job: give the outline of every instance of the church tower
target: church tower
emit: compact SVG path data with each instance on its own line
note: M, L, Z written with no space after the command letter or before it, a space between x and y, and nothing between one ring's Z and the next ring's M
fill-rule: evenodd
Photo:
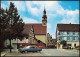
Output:
M44 9L42 19L42 26L47 26L47 17L45 7Z

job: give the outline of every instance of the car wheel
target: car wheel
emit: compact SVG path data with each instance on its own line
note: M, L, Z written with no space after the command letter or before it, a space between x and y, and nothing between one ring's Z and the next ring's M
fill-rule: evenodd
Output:
M20 53L25 53L25 51L23 51Z
M34 50L33 53L35 52Z
M25 53L28 53L28 51L25 51Z
M21 53L23 53L22 51Z
M39 50L38 52L40 52Z
M35 52L37 52L36 50Z

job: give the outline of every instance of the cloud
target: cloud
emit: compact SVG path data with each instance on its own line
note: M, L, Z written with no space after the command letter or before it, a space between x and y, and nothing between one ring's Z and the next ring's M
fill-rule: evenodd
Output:
M34 19L26 17L24 17L23 20L24 23L40 23Z
M48 13L52 11L55 11L57 9L58 11L58 7L56 6L58 6L58 2L56 1L51 2L53 1L27 1L26 4L26 8L27 6L28 10L32 15L37 16L41 15L41 13L44 9L44 7L45 7ZM55 8L52 8L53 7Z
M79 10L78 9L74 10L70 10L67 8L68 9L64 9L64 6L63 8L61 4L60 6L60 1L25 1L27 2L19 1L12 1L18 9L18 10L22 11L26 11L26 8L28 10L29 14L32 14L32 16L38 17L42 20L41 16L43 15L44 5L46 9L46 13L48 18L47 17L48 24L46 25L48 25L47 29L48 27L48 32L54 37L55 37L55 33L56 29L54 28L56 28L56 24L59 23L71 23L69 22L73 23L77 23L78 20L79 22ZM39 21L36 21L38 20L32 18L31 16L31 18L25 17L24 16L23 21L26 23L39 23Z
M61 2L57 1L27 1L26 4L26 6L28 10L28 13L29 11L32 15L37 16L43 15L43 12L42 11L44 10L44 6L45 6L47 14L48 20L48 24L46 25L48 25L47 29L48 27L47 31L51 34L52 34L53 37L55 37L55 31L54 27L55 29L56 27L57 22L62 23L71 23L69 22L74 23L76 23L77 18L78 20L79 10L72 10L74 11L66 9L64 9L59 3ZM55 23L56 22L56 24L53 26L51 25ZM55 21L56 18L58 20ZM53 29L54 29L54 31L52 31ZM63 19L60 19L61 18Z
M35 8L32 7L33 3L34 2L28 1L26 3L26 7L27 7L29 12L33 15L38 16L39 10L39 9L35 7Z
M61 23L77 23L74 21L78 20L79 22L79 10L71 11L73 10L65 10L65 15L62 16L64 16L62 20L61 19Z
M5 9L9 7L8 6L2 3L1 4L1 8Z
M10 4L10 2L13 2L15 6L16 6L18 10L23 11L27 10L26 9L25 5L23 4L25 4L24 1L12 1L8 1L9 6Z

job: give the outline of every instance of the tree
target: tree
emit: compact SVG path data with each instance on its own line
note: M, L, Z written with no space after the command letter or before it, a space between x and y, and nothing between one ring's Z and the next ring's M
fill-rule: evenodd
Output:
M0 17L1 15L0 20L0 49L2 50L4 46L4 41L6 40L7 34L8 34L6 30L7 28L8 23L7 16L8 16L7 13L7 8L5 11L2 7L0 10L1 11L0 14L1 14Z
M23 21L20 17L20 15L18 15L18 13L17 9L12 2L10 2L10 6L9 9L3 10L5 9L1 9L1 14L0 21L1 19L0 24L1 33L0 36L0 40L1 44L0 45L4 45L3 44L6 39L9 39L10 43L10 53L11 51L11 40L14 39L18 38L18 39L22 40L24 36L27 37L29 36L27 34L23 34L22 32L24 28L23 29L24 25ZM3 49L3 46L2 47Z
M61 43L59 44L63 44L64 47L67 43L65 40L63 40L59 42Z
M22 19L21 19L19 14L18 16L18 12L17 9L12 2L10 2L10 6L8 12L9 25L8 28L10 38L9 36L10 44L10 46L11 47L11 39L16 39L16 38L20 39L24 36L23 35L22 33L24 24ZM11 52L11 48L10 49L10 53Z

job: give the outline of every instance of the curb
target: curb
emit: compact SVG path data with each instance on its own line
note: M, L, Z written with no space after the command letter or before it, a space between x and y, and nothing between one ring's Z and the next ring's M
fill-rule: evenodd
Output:
M10 52L8 51L6 52L2 54L1 53L1 57L3 57L8 53Z

